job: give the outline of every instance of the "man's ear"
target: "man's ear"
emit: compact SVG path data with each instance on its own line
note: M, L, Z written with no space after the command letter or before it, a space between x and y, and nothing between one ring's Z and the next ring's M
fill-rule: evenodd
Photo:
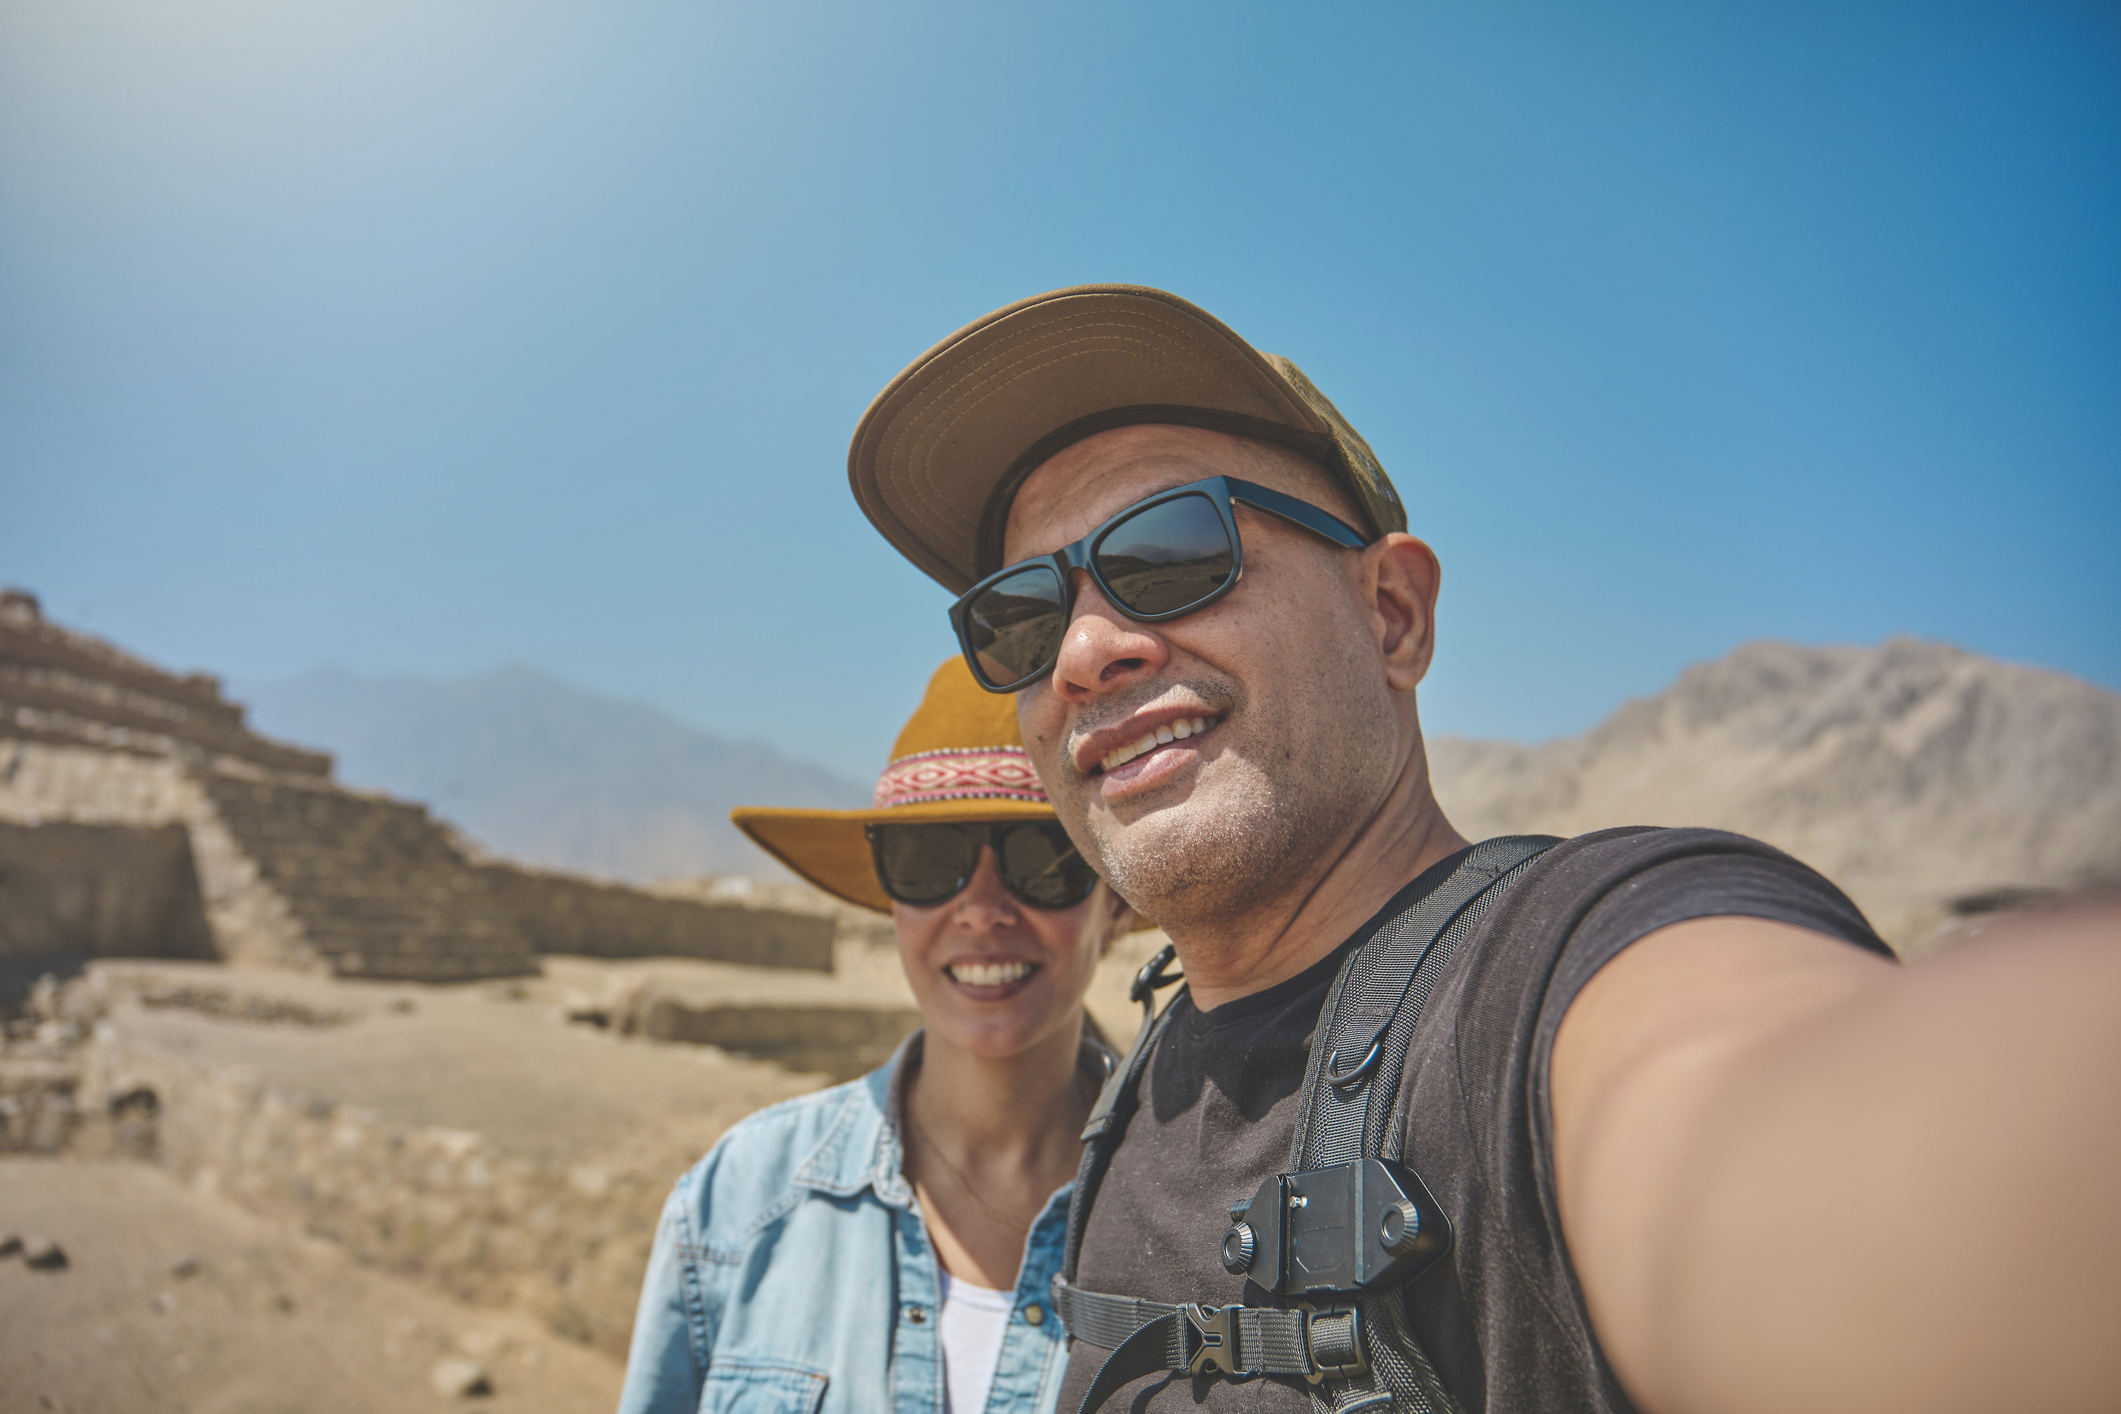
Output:
M1396 691L1412 691L1424 678L1434 655L1434 610L1440 587L1440 565L1432 549L1421 539L1402 532L1387 535L1363 551L1362 570L1365 606L1372 612L1389 685Z

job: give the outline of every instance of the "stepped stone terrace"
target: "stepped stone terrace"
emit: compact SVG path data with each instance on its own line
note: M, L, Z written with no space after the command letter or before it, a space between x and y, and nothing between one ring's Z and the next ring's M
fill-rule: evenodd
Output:
M487 860L421 806L337 783L330 755L257 734L211 675L169 673L106 642L47 621L30 593L0 590L0 971L22 971L52 957L143 956L214 958L379 979L453 981L530 974L540 952L689 956L744 964L830 970L833 924L825 917L663 895Z

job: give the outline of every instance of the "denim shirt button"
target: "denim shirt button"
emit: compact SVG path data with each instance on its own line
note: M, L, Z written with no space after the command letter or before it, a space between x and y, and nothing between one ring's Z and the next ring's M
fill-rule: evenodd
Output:
M1034 1303L1025 1307L1023 1315L1025 1322L1034 1327L1042 1324L1045 1318L1045 1310L1041 1305Z
M908 1307L906 1313L907 1319L910 1323L918 1325L925 1323L928 1317L927 1309L923 1306L915 1304Z

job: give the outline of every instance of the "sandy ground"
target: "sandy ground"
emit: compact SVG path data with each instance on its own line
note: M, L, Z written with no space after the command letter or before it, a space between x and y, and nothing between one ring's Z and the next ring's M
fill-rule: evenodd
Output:
M894 950L843 946L833 975L665 958L623 962L561 957L543 958L544 975L516 981L438 987L360 982L211 964L99 962L97 970L153 977L162 988L187 985L283 999L354 1018L349 1024L327 1027L238 1024L183 1008L127 1009L121 1021L127 1035L158 1048L214 1064L252 1066L277 1088L371 1109L399 1124L471 1130L514 1152L557 1158L603 1155L639 1146L645 1134L666 1134L697 1153L735 1118L825 1082L701 1047L654 1044L563 1021L559 1010L570 997L600 997L636 984L698 1003L869 1007L913 1005ZM1136 968L1164 939L1147 932L1122 939L1093 982L1090 1006L1120 1046L1131 1040L1140 1012L1124 995Z
M611 1158L661 1135L683 1152L672 1177L736 1118L825 1082L706 1048L645 1043L561 1019L557 1004L571 987L597 992L629 966L548 958L552 976L513 982L427 987L357 982L205 963L98 963L96 971L152 977L160 987L190 986L287 1000L354 1018L346 1024L328 1027L243 1024L182 1007L125 1007L111 1019L130 1040L210 1065L251 1067L277 1090L372 1110L395 1125L475 1131L508 1151L569 1162ZM718 965L674 960L652 965L677 976L713 971ZM826 975L789 973L778 982L790 990L836 980ZM731 983L767 969L728 968Z
M837 948L833 974L773 970L673 959L618 961L557 956L542 958L544 977L527 981L528 995L543 1000L558 1000L570 991L592 995L629 981L646 982L674 997L697 1004L731 1005L749 1002L777 1005L915 1006L915 1002L894 947L842 942ZM1091 1012L1122 1047L1132 1039L1140 1018L1140 1007L1128 1000L1127 990L1140 967L1169 941L1159 931L1132 933L1118 940L1096 974L1086 1001Z
M305 1239L184 1187L158 1169L136 1163L0 1159L0 1228L58 1239L70 1259L62 1271L31 1271L19 1256L0 1260L0 1414L160 1414L351 1414L362 1411L474 1408L491 1414L610 1409L623 1373L617 1361L547 1333L525 1315L468 1309L413 1285L355 1265L328 1243ZM475 1359L489 1373L490 1396L446 1397L429 1383L436 1365L449 1358ZM188 1257L196 1272L178 1276L175 1265Z
M559 1010L569 997L599 997L639 984L697 1003L870 1007L913 1005L894 951L860 946L843 950L834 974L743 967L679 959L620 962L560 957L543 958L544 976L516 981L436 987L369 983L204 963L98 963L98 970L152 976L161 987L192 985L284 999L355 1018L350 1024L325 1028L235 1024L184 1008L128 1009L122 1021L127 1034L158 1048L217 1064L251 1065L278 1088L372 1109L399 1124L472 1130L515 1152L558 1158L603 1154L637 1146L645 1134L660 1133L704 1144L741 1115L825 1082L705 1048L648 1043L562 1020ZM1163 940L1160 934L1137 934L1118 944L1093 983L1090 1006L1121 1047L1131 1038L1140 1013L1124 996L1136 968Z
M56 1237L71 1257L65 1270L32 1271L20 1257L0 1258L0 1411L215 1411L299 1414L398 1409L608 1410L623 1372L611 1355L556 1335L529 1313L470 1306L302 1232L293 1213L267 1219L153 1164L78 1157L0 1159L0 1232ZM843 950L835 975L807 974L670 959L619 962L547 957L541 978L441 987L369 983L203 964L106 962L94 969L136 978L113 989L105 1034L212 1069L249 1072L275 1092L362 1108L392 1127L474 1131L502 1152L672 1178L743 1114L828 1082L715 1048L643 1041L565 1020L567 1005L644 984L678 998L723 1004L897 1006L912 1002L893 950L861 944ZM142 1006L140 986L281 1001L342 1019L337 1025L263 1024L190 1004ZM1124 999L1127 983L1161 935L1125 939L1100 972L1091 1001L1121 1045L1132 1037L1136 1009ZM493 1393L464 1399L437 1393L429 1376L445 1358L474 1358L488 1371ZM189 1256L197 1270L180 1276L173 1266Z

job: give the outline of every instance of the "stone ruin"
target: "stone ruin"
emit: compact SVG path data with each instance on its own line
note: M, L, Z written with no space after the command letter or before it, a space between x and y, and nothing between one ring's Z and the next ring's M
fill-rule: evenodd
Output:
M655 1223L671 1181L742 1114L872 1068L918 1023L886 922L822 904L796 885L734 879L640 889L489 859L420 806L338 783L330 756L259 735L209 675L177 675L45 618L30 594L0 590L0 1163L17 1156L144 1161L170 1174L186 1193L210 1194L463 1302L530 1312L554 1332L622 1357Z
M272 740L252 730L213 676L171 674L106 642L47 621L30 593L0 590L0 971L27 979L52 960L119 956L212 959L382 980L448 982L534 973L538 953L575 953L606 957L681 956L767 966L831 970L834 924L826 917L653 893L484 859L421 806L337 783L328 754Z

